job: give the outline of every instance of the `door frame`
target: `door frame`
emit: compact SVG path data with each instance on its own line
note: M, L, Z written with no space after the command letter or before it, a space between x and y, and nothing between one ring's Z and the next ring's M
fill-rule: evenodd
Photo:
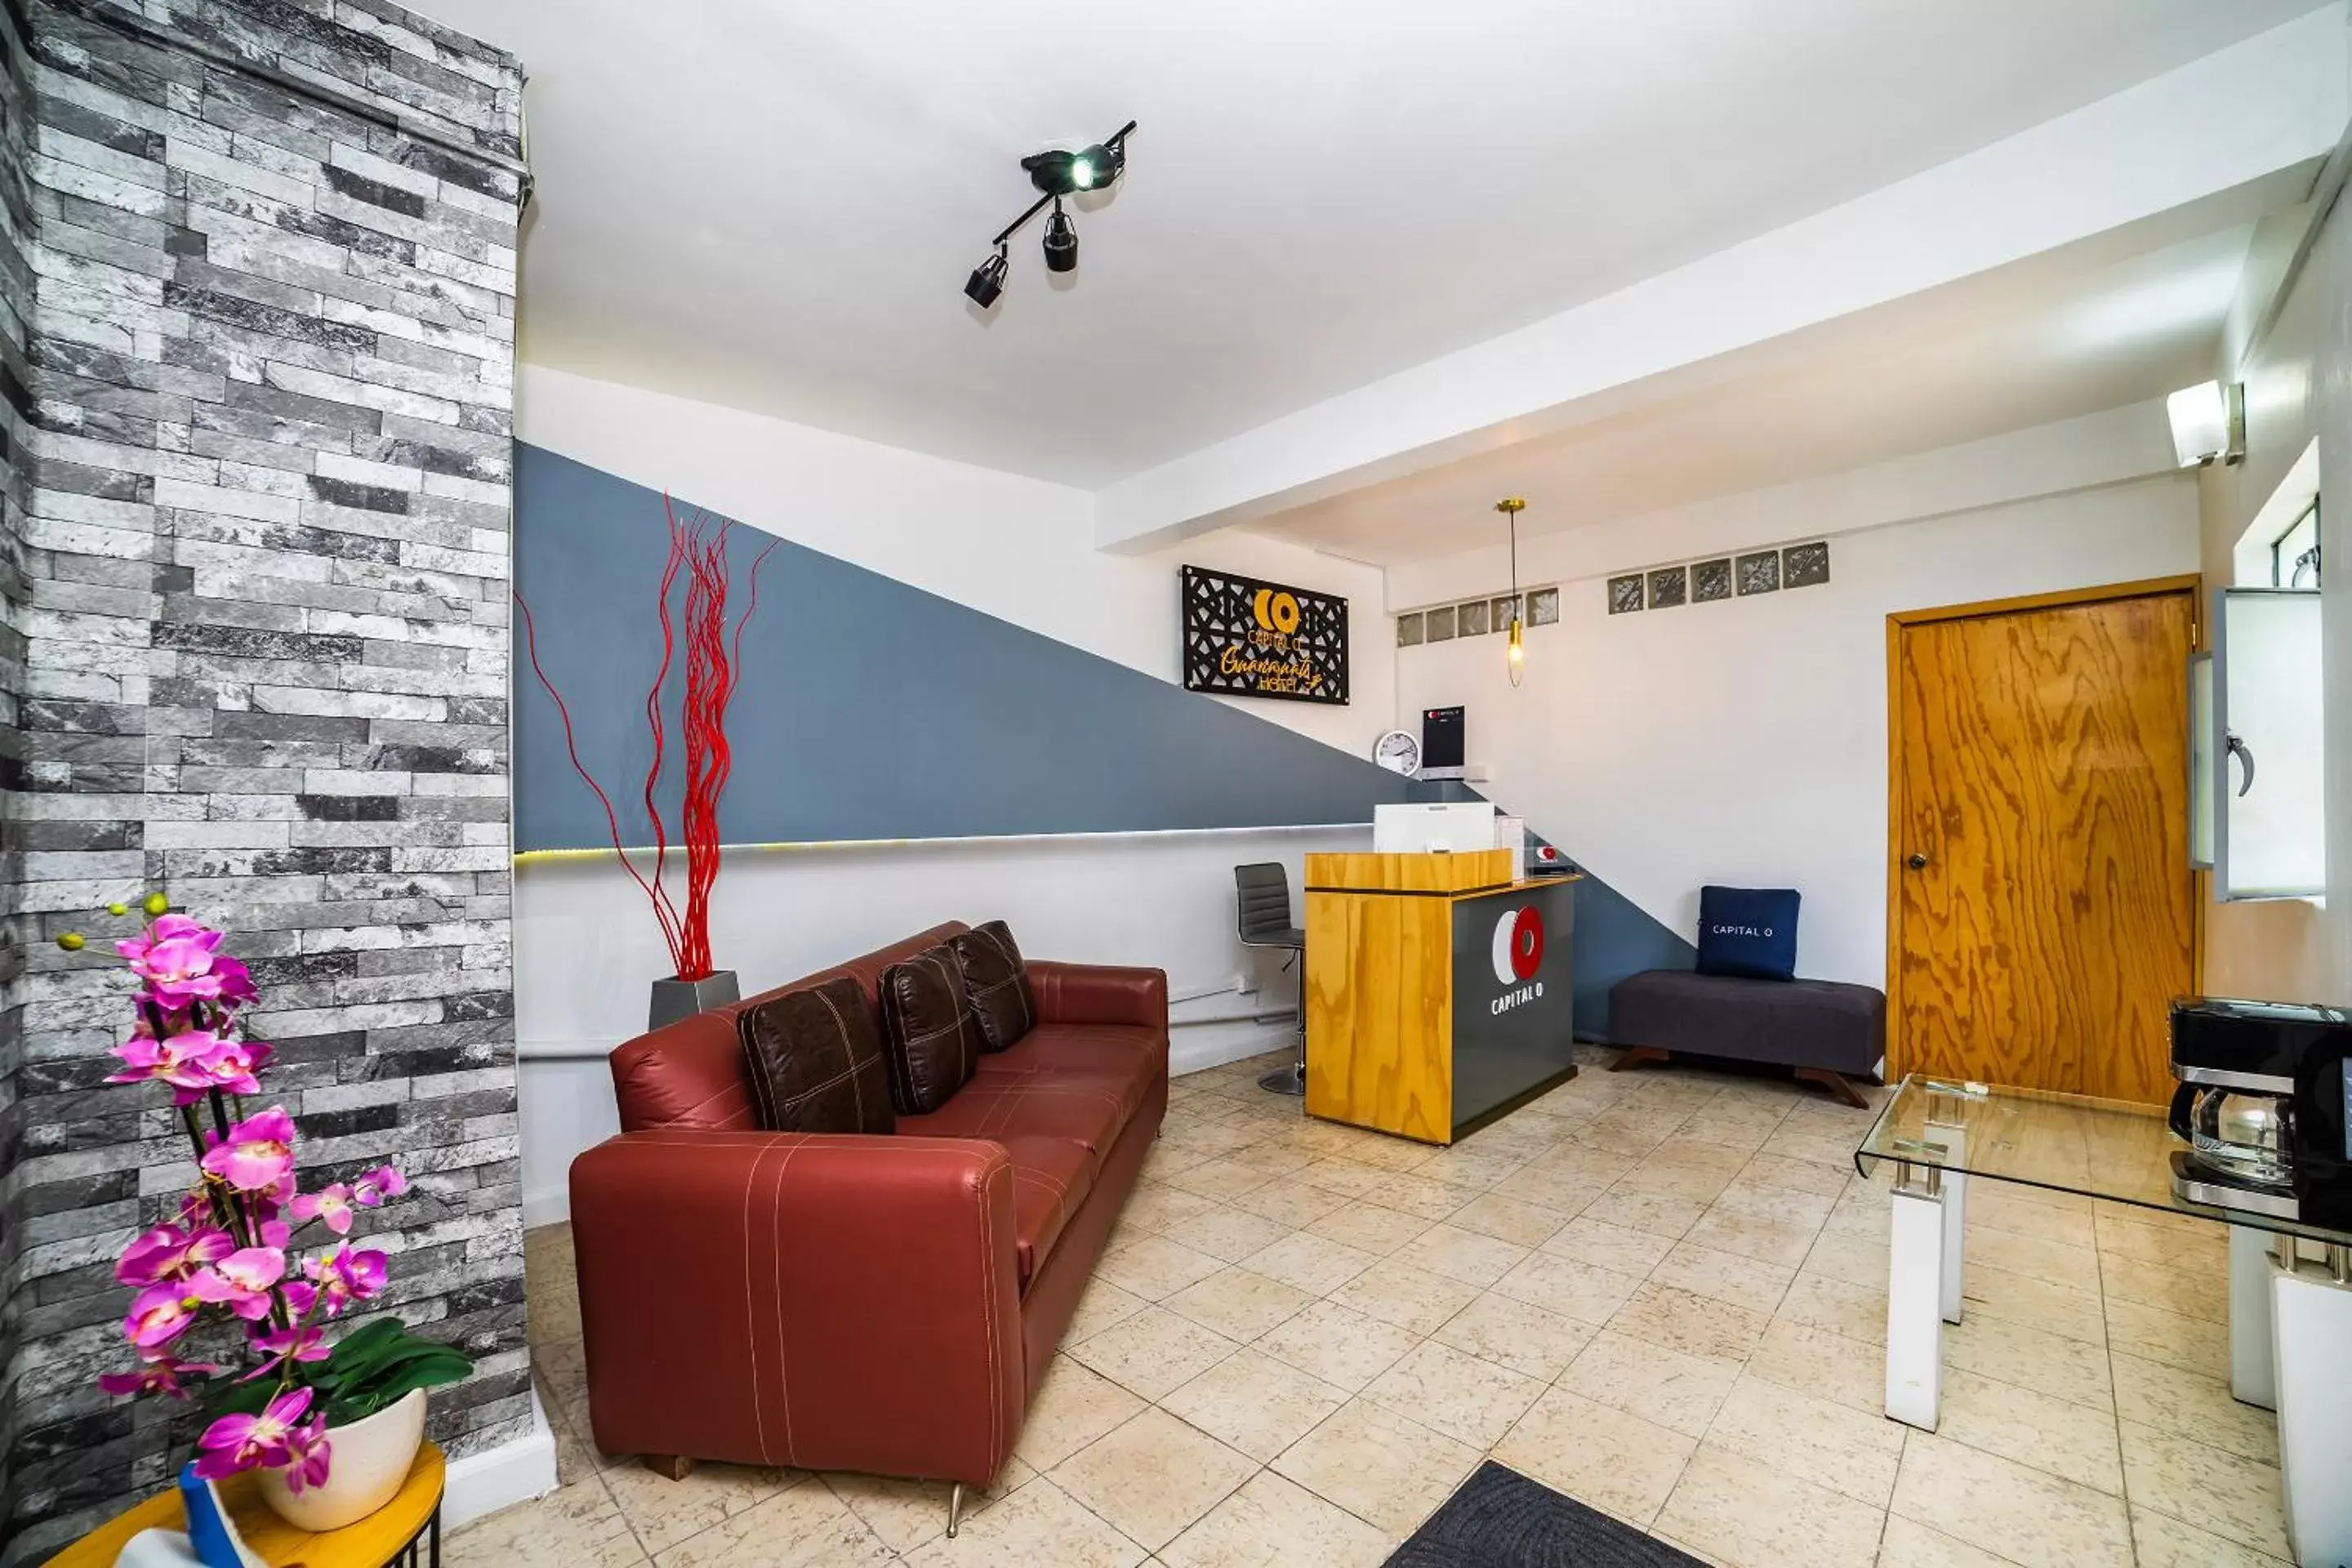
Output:
M2188 595L2190 610L2189 643L2192 653L2204 646L2204 577L2200 572L1889 613L1886 617L1888 747L1886 889L1885 1079L1896 1083L1908 1067L1902 1058L1901 1001L1903 937L1901 885L1905 818L1901 795L1903 742L1901 689L1903 635L1911 627L1954 620L1997 617L2018 613L2180 594ZM2201 994L2203 987L2206 909L2210 873L2192 869L2191 990Z

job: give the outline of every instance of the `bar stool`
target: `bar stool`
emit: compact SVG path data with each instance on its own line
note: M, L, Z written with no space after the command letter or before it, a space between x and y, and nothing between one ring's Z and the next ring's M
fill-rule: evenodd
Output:
M1294 960L1300 963L1299 1043L1297 1059L1292 1066L1274 1069L1259 1079L1260 1088L1272 1092L1302 1097L1305 1091L1304 959L1305 932L1291 921L1291 904L1286 868L1280 863L1253 863L1234 867L1239 939L1243 946L1287 950L1293 956L1284 962L1286 970Z

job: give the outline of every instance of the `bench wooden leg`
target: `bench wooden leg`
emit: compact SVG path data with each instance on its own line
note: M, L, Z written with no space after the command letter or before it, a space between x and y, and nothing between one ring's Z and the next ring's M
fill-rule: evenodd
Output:
M1625 1047L1620 1057L1611 1064L1610 1071L1621 1071L1650 1064L1666 1062L1671 1055L1665 1048L1644 1046Z
M698 1461L693 1458L676 1455L644 1455L641 1459L646 1468L672 1481L682 1481L695 1468Z
M1794 1076L1798 1080L1814 1083L1823 1087L1834 1097L1853 1108L1867 1110L1870 1104L1840 1072L1826 1068L1801 1067L1794 1069Z

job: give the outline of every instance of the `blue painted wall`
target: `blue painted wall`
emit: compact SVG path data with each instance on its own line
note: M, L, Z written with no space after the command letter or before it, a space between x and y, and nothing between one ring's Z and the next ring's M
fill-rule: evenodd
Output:
M721 805L721 839L734 843L1070 833L1368 822L1377 803L1475 795L1462 786L1417 785L1263 719L966 606L787 541L776 541L759 575L759 605L741 636L742 678L728 721L734 773ZM541 448L517 444L516 585L533 611L538 661L572 709L578 754L613 798L625 844L653 841L642 795L652 747L643 709L661 653L654 601L667 542L659 493ZM519 615L515 644L515 826L519 849L598 847L611 844L603 810L569 765L557 711L532 673ZM1588 879L1579 889L1574 964L1578 1033L1603 1034L1607 986L1642 967L1690 967L1691 945L1605 886ZM671 758L659 793L676 844L678 668L665 696ZM730 543L736 605L747 592L751 561L773 536L739 525Z
M779 541L759 574L759 606L741 637L743 677L728 720L734 773L720 807L725 842L782 842L1368 822L1373 803L1409 799L1407 781L1296 732L1093 654L793 542ZM667 542L659 493L538 447L518 446L516 584L533 611L539 662L571 708L579 754L619 807L625 843L652 842L641 795L652 748L643 707L661 654L654 602ZM531 673L518 616L516 833L521 849L609 846L604 813L566 761L558 713ZM751 561L772 536L739 525L731 542L736 602L744 595ZM677 747L675 689L666 705Z

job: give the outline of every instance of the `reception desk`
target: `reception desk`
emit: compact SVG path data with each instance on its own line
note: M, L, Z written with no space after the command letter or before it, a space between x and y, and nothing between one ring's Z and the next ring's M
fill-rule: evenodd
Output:
M1306 858L1306 1110L1311 1115L1434 1143L1449 1143L1574 1074L1570 968L1574 876L1513 882L1508 850L1452 854L1309 854Z

